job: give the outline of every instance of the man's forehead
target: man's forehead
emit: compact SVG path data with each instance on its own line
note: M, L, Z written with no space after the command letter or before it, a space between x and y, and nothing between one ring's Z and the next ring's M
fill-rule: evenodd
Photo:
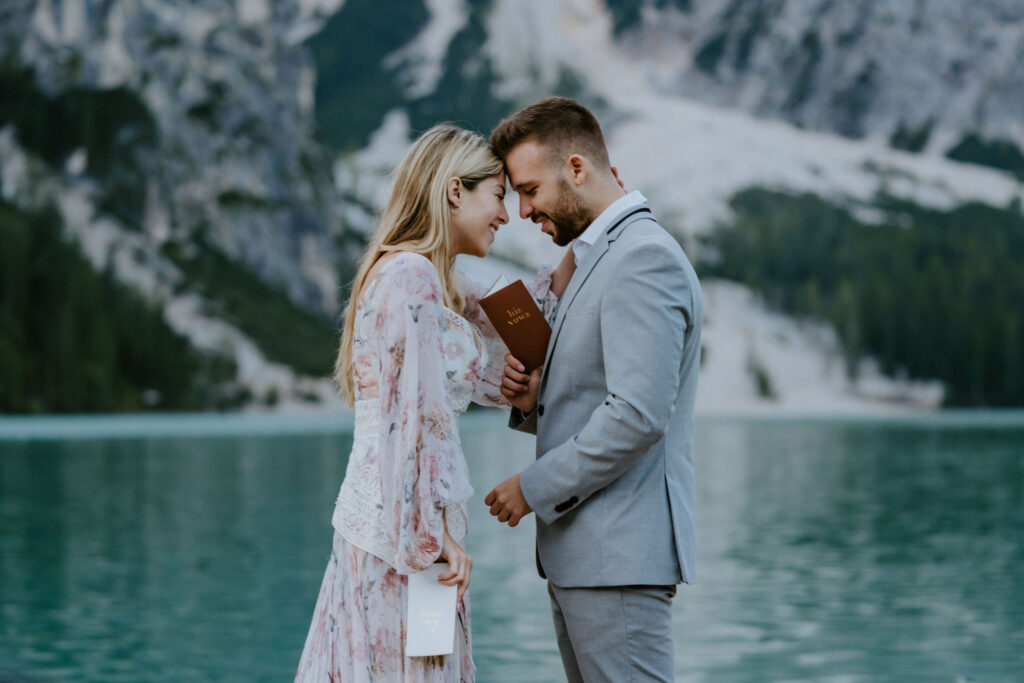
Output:
M538 181L548 168L545 156L545 149L537 142L531 140L522 143L513 148L506 157L506 167L512 187L517 190L528 183Z

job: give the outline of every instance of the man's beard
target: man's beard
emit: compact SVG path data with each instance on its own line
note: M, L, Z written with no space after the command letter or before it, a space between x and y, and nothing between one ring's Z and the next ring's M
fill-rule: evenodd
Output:
M581 201L576 195L567 181L562 177L559 184L559 195L554 209L546 216L551 220L553 228L553 242L559 246L566 246L586 230L592 220Z

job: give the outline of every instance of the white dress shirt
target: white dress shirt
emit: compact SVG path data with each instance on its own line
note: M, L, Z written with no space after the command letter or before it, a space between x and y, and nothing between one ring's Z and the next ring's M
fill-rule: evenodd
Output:
M647 199L638 191L633 191L613 202L603 211L572 244L575 262L578 267L589 249L610 226L611 221L617 216L628 209L640 206L647 203Z

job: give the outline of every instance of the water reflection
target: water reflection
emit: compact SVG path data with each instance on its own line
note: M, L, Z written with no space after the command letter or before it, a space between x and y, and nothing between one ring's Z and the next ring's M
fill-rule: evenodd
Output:
M675 607L679 681L1018 680L1024 668L1024 425L1021 421L984 425L794 422L703 420L698 425L699 583L681 589ZM186 438L94 438L0 443L0 680L289 680L297 661L330 546L330 514L351 442L345 431L306 434L204 437L192 433ZM507 431L499 414L469 415L462 429L478 499L472 509L469 549L477 562L472 590L475 653L481 681L554 681L562 678L544 588L534 569L532 523L511 530L492 521L481 501L487 489L532 461L532 438Z

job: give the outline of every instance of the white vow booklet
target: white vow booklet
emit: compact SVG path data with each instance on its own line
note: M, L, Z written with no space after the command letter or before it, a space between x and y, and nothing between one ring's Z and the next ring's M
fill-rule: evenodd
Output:
M438 575L449 571L449 563L436 563L424 571L408 575L408 600L406 656L423 656L452 654L454 647L457 591L457 586L449 586L438 583Z
M509 284L504 275L500 275L493 284L481 298L485 298L507 286Z

